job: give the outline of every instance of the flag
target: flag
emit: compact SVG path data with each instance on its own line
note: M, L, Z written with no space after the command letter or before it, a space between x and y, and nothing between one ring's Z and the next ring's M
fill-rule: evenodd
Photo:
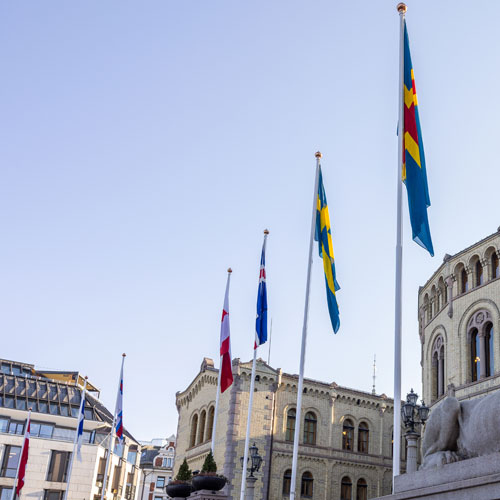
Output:
M423 144L419 118L417 97L415 85L414 73L411 60L408 35L405 21L404 30L403 106L403 118L404 128L403 133L402 164L402 179L407 189L408 201L413 240L429 252L432 257L434 254L427 214L427 209L430 205L430 200L428 188Z
M83 389L82 392L78 421L77 436L77 457L80 462L82 461L81 453L81 449L83 441L84 416L85 408L85 389Z
M19 496L20 492L23 487L25 483L25 475L28 458L29 450L30 431L31 411L28 414L27 425L23 443L22 449L17 478L16 495Z
M230 278L230 274L229 272L227 280L225 295L223 310L221 323L220 344L221 367L220 370L220 380L221 394L233 383L232 364L231 358L230 335L229 312L229 303L228 299Z
M267 341L267 291L266 282L265 259L266 233L262 249L260 268L258 291L257 304L256 333L254 349L263 344Z
M123 367L125 355L124 357L123 355L120 376L119 386L118 390L117 397L115 412L116 417L115 424L115 432L116 436L119 440L120 444L123 444L123 391Z
M337 333L340 325L339 311L336 297L336 293L340 288L336 280L335 266L328 207L322 177L321 168L319 165L319 175L317 199L315 240L318 241L319 251L320 258L322 256L325 277L327 300L330 317L334 333Z

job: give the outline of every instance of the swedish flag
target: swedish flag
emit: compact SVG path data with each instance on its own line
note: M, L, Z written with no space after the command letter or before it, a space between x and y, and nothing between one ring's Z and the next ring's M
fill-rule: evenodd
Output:
M323 259L328 307L331 321L334 332L337 333L340 323L339 311L336 297L336 293L340 288L336 280L335 266L329 215L326 196L322 179L321 167L319 167L319 177L317 199L315 240L318 241L319 249L319 255Z
M407 29L405 22L404 29L404 84L403 121L404 125L403 138L403 164L402 179L407 189L409 209L413 240L429 252L432 257L434 254L427 213L427 209L430 205L430 200L427 181L425 158L418 109L418 104Z

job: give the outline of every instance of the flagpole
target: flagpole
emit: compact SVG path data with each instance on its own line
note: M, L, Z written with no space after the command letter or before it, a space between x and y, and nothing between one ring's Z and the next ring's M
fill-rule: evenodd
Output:
M11 500L15 500L16 490L17 489L18 477L20 467L22 459L24 448L26 444L26 436L30 421L31 417L31 413L32 409L30 408L29 407L28 415L23 441L23 446L21 447L20 454L15 476L12 494L11 496Z
M298 384L297 389L297 402L295 426L293 451L291 484L290 493L290 500L295 500L296 481L298 458L298 452L300 431L303 384L305 359L307 335L307 330L309 306L309 297L311 276L313 244L316 222L316 217L320 163L322 153L318 152L315 154L316 162L316 170L312 214L311 231L310 238L305 300L300 361L300 367Z
M217 422L218 418L218 411L221 382L222 360L222 355L220 355L219 371L218 376L218 383L217 390L215 407L214 414L214 418L212 434L211 450L213 455L215 453L214 449L215 443ZM228 272L226 288L226 291L229 285L232 269L228 268L227 272Z
M108 471L111 453L114 446L115 436L115 429L117 414L117 407L115 404L115 410L113 419L111 432L109 438L106 462L105 467L105 472L104 476L101 496L101 500L104 500L108 481ZM124 361L127 354L123 353L122 356L122 362L118 390L118 394L121 387L121 375L123 372Z
M254 344L254 351L252 367L249 400L247 419L246 435L245 439L244 452L243 466L241 486L240 496L240 500L245 500L246 480L246 476L249 446L251 423L251 415L253 403L253 398L255 386L256 359L257 349L257 344L255 339ZM269 232L266 228L264 231L263 253L264 255Z
M66 484L66 489L64 495L63 500L67 500L69 494L69 490L72 471L74 459L78 442L78 432L83 408L82 401L84 401L85 396L88 377L85 377L84 384L81 397L80 406L77 421L77 426L75 432L75 436L73 446L73 450L68 468Z
M399 3L397 9L400 17L399 74L399 105L398 138L397 183L397 205L396 250L395 297L395 330L394 353L394 414L393 437L393 492L394 490L394 478L400 474L401 421L401 346L402 340L401 336L402 326L402 260L403 256L402 247L402 173L404 114L403 110L404 96L403 90L404 78L404 21L407 8L404 3Z

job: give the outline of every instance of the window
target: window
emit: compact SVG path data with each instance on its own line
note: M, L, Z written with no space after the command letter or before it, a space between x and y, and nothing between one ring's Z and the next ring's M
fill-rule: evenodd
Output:
M317 421L316 416L313 412L309 412L305 414L304 429L304 443L314 445L316 444L316 439Z
M195 446L196 442L197 429L198 423L198 415L194 415L192 421L191 427L190 446L191 447Z
M131 445L128 450L127 457L127 462L132 464L135 465L137 457L138 452L137 450L137 446L135 445Z
M172 468L172 459L170 456L168 459L167 457L166 466L168 468Z
M155 496L154 499L157 500L163 500L163 497L159 496Z
M31 422L30 432L30 436L36 437L47 438L49 439L52 438L54 427L53 425L44 424L35 422Z
M8 433L12 434L24 435L24 422L15 421L11 420L9 423Z
M477 329L473 329L471 335L471 356L470 360L471 364L471 380L476 382L479 378L480 372L480 363L481 363L479 355L480 353L480 343L479 345L480 339Z
M301 497L306 498L312 498L313 496L313 475L309 472L304 472L302 476L301 485Z
M12 488L1 486L0 489L0 500L11 500L12 492Z
M163 476L158 476L157 479L156 484L156 488L164 488L165 484L165 477Z
M365 422L361 422L359 425L358 430L358 452L363 453L368 453L369 435L369 430L368 426Z
M207 434L206 438L207 440L211 440L212 439L213 427L215 410L213 406L209 408L208 417ZM173 451L173 448L169 448L168 452L169 451Z
M288 441L293 442L294 438L295 429L296 411L295 409L289 409L287 413L286 431L285 440Z
M290 494L291 480L291 469L287 469L284 474L283 481L283 485L282 492L285 496Z
M468 290L468 275L466 270L464 269L466 268L462 268L461 275L461 293L466 293Z
M204 442L204 433L206 421L206 412L204 409L201 413L199 426L198 435L198 443L200 443Z
M476 275L476 286L479 286L483 284L483 267L479 259L476 263L475 267Z
M66 482L68 465L71 453L67 452L52 450L48 473L47 477L47 481L60 482Z
M64 491L56 490L44 490L44 500L62 500L64 495Z
M435 400L443 395L445 390L445 367L444 363L445 359L445 354L444 341L442 336L438 335L434 342L432 347L431 380L431 396L432 400Z
M363 479L359 479L357 483L356 498L356 500L367 500L367 484L366 480Z
M486 375L488 377L494 374L493 354L493 325L490 323L488 323L485 328L485 351Z
M491 256L491 267L492 279L498 278L500 276L499 259L496 252L493 252Z
M0 473L1 477L15 478L21 451L21 447L19 446L6 445L5 448L3 457L2 466Z
M9 420L8 418L0 418L0 432L7 432L8 428Z
M342 436L342 449L353 451L354 431L354 427L352 421L346 418L343 425Z
M352 484L351 480L348 476L344 476L342 479L341 484L341 491L340 500L352 500Z

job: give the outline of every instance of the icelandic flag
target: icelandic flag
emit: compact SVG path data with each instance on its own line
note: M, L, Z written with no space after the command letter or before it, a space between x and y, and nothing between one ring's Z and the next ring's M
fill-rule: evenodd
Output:
M84 415L85 409L85 389L82 392L82 397L79 412L79 416L77 432L77 457L80 462L82 461L81 453L81 449L83 442Z
M115 413L116 417L115 424L115 435L119 440L120 444L123 444L123 391L123 372L124 356L122 362L119 385L116 404Z
M262 249L258 290L257 305L256 328L256 332L254 348L255 350L260 345L264 344L267 340L267 291L266 282L265 259L265 255L266 237L265 237Z
M231 274L229 271L227 281L221 324L220 341L220 354L221 358L220 379L221 394L233 383L232 363L231 358L230 335L229 312L229 299L228 301L230 278Z

